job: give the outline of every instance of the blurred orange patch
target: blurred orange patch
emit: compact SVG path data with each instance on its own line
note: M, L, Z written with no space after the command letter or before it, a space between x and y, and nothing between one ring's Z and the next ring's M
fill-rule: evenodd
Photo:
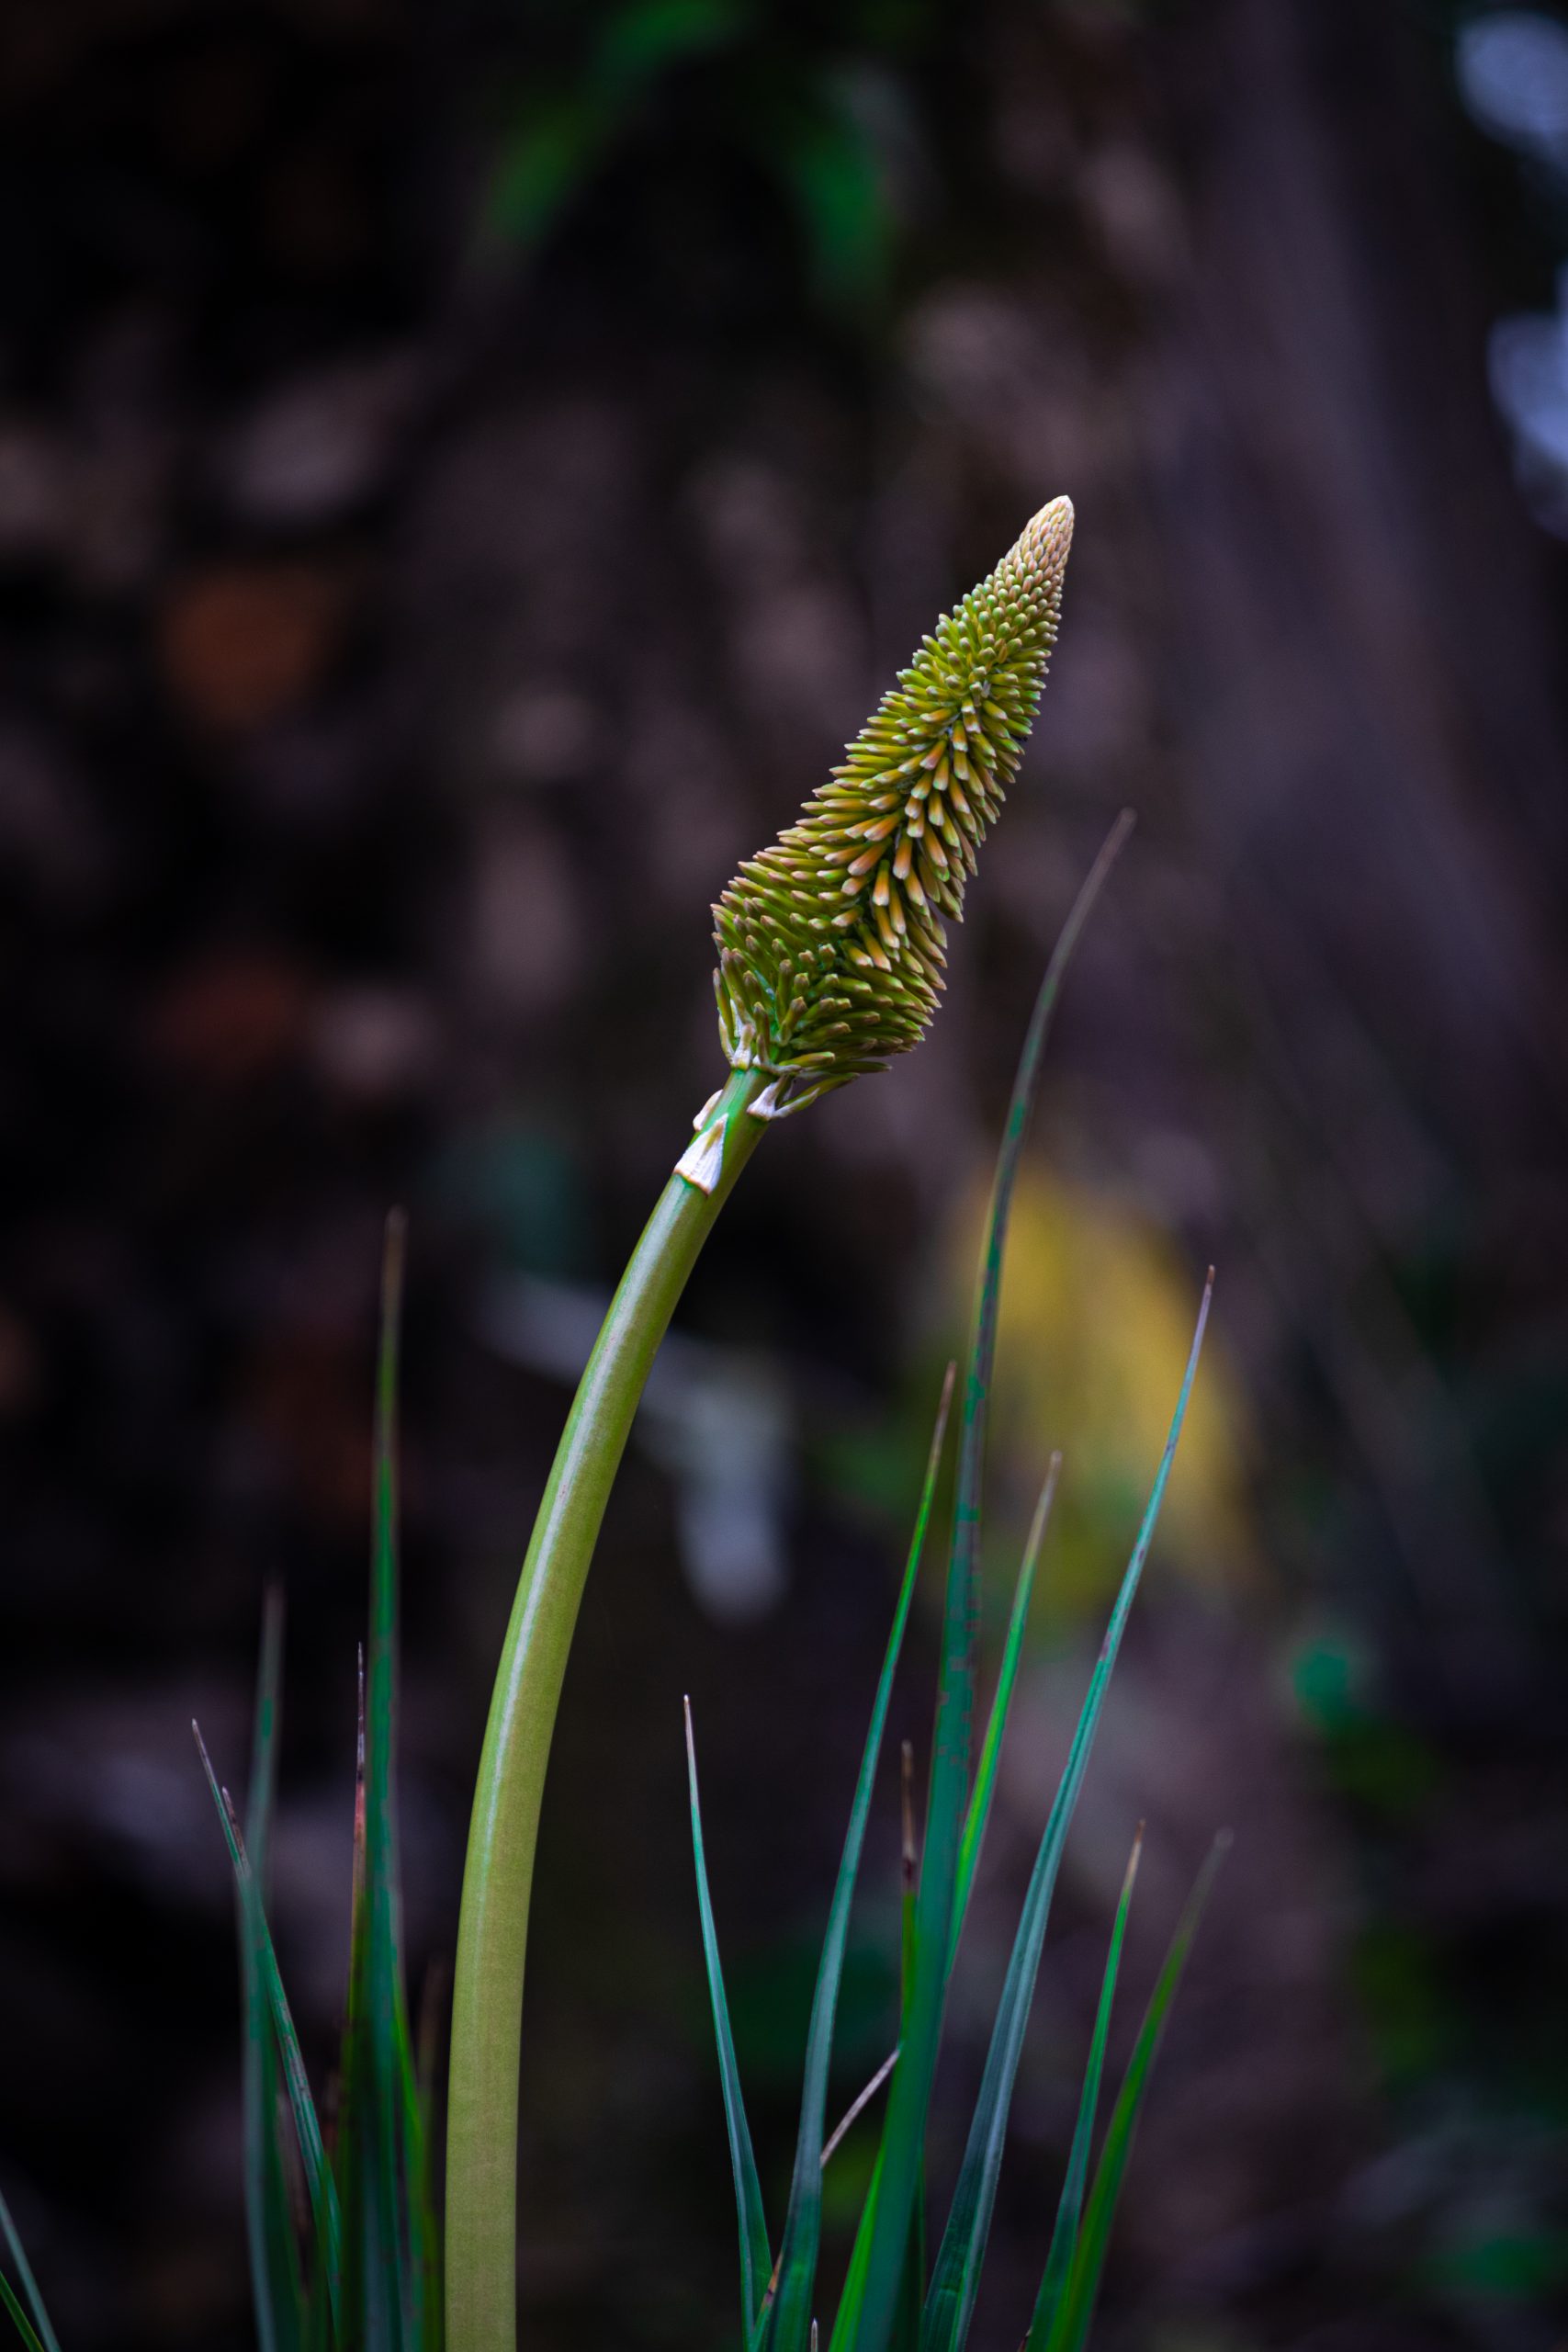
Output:
M175 974L152 1005L148 1027L149 1042L158 1057L197 1078L235 1083L255 1079L288 1057L301 1043L310 1002L310 986L304 969L285 956L263 951L236 951L213 956Z
M341 645L349 601L347 583L340 573L305 563L220 567L196 576L172 593L163 614L160 650L166 683L187 714L203 726L224 731L243 731L276 719L305 700L322 682Z

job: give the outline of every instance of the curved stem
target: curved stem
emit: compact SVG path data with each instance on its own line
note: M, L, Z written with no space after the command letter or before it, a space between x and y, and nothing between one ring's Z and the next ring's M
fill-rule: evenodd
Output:
M545 1773L575 1619L611 1487L658 1347L710 1227L766 1126L746 1114L766 1083L761 1073L735 1072L703 1125L711 1189L673 1173L629 1261L573 1401L530 1540L494 1685L469 1830L456 1966L448 2102L446 2269L448 2352L512 2352L515 2340L516 2172L519 2051L529 1901Z

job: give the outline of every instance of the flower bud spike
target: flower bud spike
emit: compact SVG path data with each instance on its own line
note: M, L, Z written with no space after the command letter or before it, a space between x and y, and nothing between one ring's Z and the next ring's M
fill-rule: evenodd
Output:
M918 1044L936 1010L946 946L940 912L959 919L966 874L1013 778L1037 707L1057 628L1074 515L1070 501L1059 497L1039 511L996 569L937 624L840 762L777 842L743 865L715 909L721 1038L733 1067L767 1075L767 1115L779 1116ZM852 994L855 1020L840 1018Z

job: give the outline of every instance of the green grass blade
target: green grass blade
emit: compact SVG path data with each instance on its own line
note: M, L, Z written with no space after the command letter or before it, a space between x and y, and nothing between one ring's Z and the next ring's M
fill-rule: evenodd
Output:
M1045 2267L1024 2352L1042 2352L1050 2323L1066 2282L1078 2233L1091 2145L1118 1975L1130 1905L1145 1835L1141 1825L1133 1846L1111 1935L1069 2156Z
M265 1598L256 1691L245 1838L251 1866L238 1880L244 2019L243 2101L246 2206L257 2324L262 2352L302 2352L305 2320L303 2287L288 2179L288 2155L280 2108L277 2050L265 1989L270 1937L264 1911L272 1813L275 1804L283 1623L282 1595L275 1589Z
M928 2297L922 2340L931 2352L958 2352L967 2336L994 2204L1009 2112L1054 1891L1067 1835L1087 1769L1105 1696L1162 1504L1199 1363L1213 1293L1212 1269L1199 1309L1194 1334L1166 1446L1094 1670L1033 1869L1009 1966L965 2152Z
M742 2343L750 2343L772 2274L773 2260L754 2153L739 2075L705 1863L691 1705L688 1698L684 1704L690 1814L703 1944L713 2016L738 2213L743 2321Z
M28 2352L45 2352L41 2341L8 2281L0 2273L0 2301Z
M371 2129L376 2237L395 2266L393 2279L380 2282L391 2304L391 2341L400 2341L409 2329L407 2240L400 2143L402 2060L409 2040L400 1962L400 1907L394 1795L397 1642L399 1593L397 1455L397 1408L404 1247L404 1221L394 1213L386 1227L374 1432L372 1549L366 1708L366 1937L367 2061L365 2072L372 2080Z
M373 1936L372 1971L382 2113L379 2131L381 2177L390 2188L390 2207L400 2260L400 2291L405 2340L419 2352L439 2352L444 2319L440 2242L426 2110L412 2033L401 1944L401 1894L394 1808L399 1635L398 1398L407 1221L397 1210L388 1218L383 1270L376 1426L367 1781L367 1863Z
M866 2268L874 2221L884 2158L880 2143L858 2224L829 2342L829 2352L848 2352L863 2303Z
M276 2039L301 2160L314 2233L316 2261L335 2319L338 2305L341 2230L336 2188L326 2155L321 2129L265 1911L261 1917L263 1985ZM225 1794L219 1782L198 1726L193 1723L196 1744L235 1873L237 1898L242 1901L252 1867L244 1841Z
M264 1894L268 1868L271 1823L275 1804L283 1633L283 1605L280 1591L272 1587L265 1597L254 1719L250 1784L243 1841L250 1859L249 1879Z
M915 1762L913 1743L907 1739L901 1745L900 1762L901 1865L900 1939L900 2033L907 2024L914 1978L916 1920L919 1862L919 1849L915 1811Z
M909 1613L934 1499L956 1368L950 1365L940 1400L916 1521L872 1711L822 1951L807 2037L801 2114L791 2193L781 2245L777 2287L765 2312L759 2340L763 2352L807 2352L820 2240L822 2155L832 2039L850 1916L897 1659Z
M917 1899L919 1855L915 1810L913 1746L906 1739L901 1749L900 2034L907 2030L915 1971ZM835 2320L829 2352L842 2352L852 2339L859 2317L884 2156L880 2143L859 2222ZM894 2352L915 2352L924 2289L925 2243L925 2183L923 2169L917 2185L915 2225L908 2236L905 2277L891 2338Z
M961 1842L949 1966L956 1951L987 1823L1002 1740L1017 1672L1034 1574L1060 1469L1060 1455L1054 1456L1032 1523L1015 1594L1002 1663ZM918 2344L925 2291L926 2240L924 2168L917 2183L915 2224L908 2237L903 2275L888 2352L900 2352ZM858 2323L881 2173L879 2152L842 2290L829 2352L845 2352ZM901 2030L907 2029L914 1975L917 1876L911 1785L912 1758L905 1744L905 1876L901 1928Z
M24 2338L41 2345L43 2352L60 2352L60 2346L5 2195L0 2194L0 2228L31 2314L30 2320L6 2281L0 2278L0 2287L5 2288L6 2308Z
M949 1973L963 1823L968 1806L975 1675L973 1634L978 1567L979 1519L987 1407L994 1361L1001 1270L1010 1212L1044 1046L1066 971L1092 907L1132 825L1126 812L1113 827L1074 904L1049 963L1026 1034L994 1180L965 1383L929 1803L918 1906L917 1964L901 2061L892 2088L883 2133L885 2155L854 2338L856 2352L888 2352L903 2283Z
M1061 1470L1061 1454L1053 1454L1035 1510L1017 1582L997 1687L977 1765L975 1782L960 1845L950 1966L955 1957L993 1802L1001 1747L1015 1685L1036 1570Z
M43 2344L16 2293L4 2275L0 2273L0 2301L28 2352L46 2352Z
M344 2331L384 2352L426 2344L436 2315L428 2307L430 2266L416 2216L423 2201L424 2135L415 2081L400 1951L400 1899L394 1797L399 1585L398 1550L397 1406L405 1225L399 1212L387 1222L376 1396L369 1623L362 1714L363 1759L356 1815L355 1912L343 2064L344 2120L341 2156L344 2236Z
M424 2352L438 2352L444 2336L444 2295L440 2221L436 2204L427 2096L409 2019L405 1990L400 1974L400 1989L403 1991L398 2016L398 2083L403 2140L411 2268L409 2292L414 2332L412 2341Z
M1113 2109L1065 2290L1043 2342L1043 2352L1080 2352L1087 2338L1103 2268L1111 2226L1164 2026L1217 1871L1231 1840L1225 1832L1214 1843L1179 1922L1151 1999ZM1041 2352L1032 2329L1029 2341L1032 2352Z
M358 1656L355 1772L352 1842L349 1952L344 2029L340 2047L333 2156L343 2224L341 2335L350 2348L367 2343L366 2263L368 2081L363 2081L367 1987L367 1922L366 1846L366 1785L367 1713L365 1651L362 1644Z
M918 1905L920 1850L916 1826L913 1747L905 1741L902 1753L902 1873L900 1954L900 2033L907 2031L917 1971ZM888 2352L918 2352L927 2268L927 2180L923 2155L916 2183L912 2222L907 2234L904 2267Z
M907 2239L905 2260L889 2341L889 2352L919 2352L926 2266L925 2171L923 2159L917 2182L917 2208Z

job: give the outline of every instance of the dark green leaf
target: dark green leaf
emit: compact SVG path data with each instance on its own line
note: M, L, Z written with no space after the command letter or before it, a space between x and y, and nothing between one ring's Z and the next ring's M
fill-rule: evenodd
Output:
M1228 1832L1217 1838L1182 1916L1156 1986L1113 2109L1073 2258L1066 2287L1044 2341L1044 2352L1081 2352L1089 2329L1103 2268L1111 2225L1163 2029L1215 1875L1230 1842Z
M274 1589L266 1597L257 1681L245 1840L251 1867L237 1878L245 2034L243 2068L245 2194L256 2319L261 2352L303 2352L306 2307L289 2189L288 2149L280 2104L276 2040L265 1990L270 1939L264 1910L271 1819L275 1795L283 1618L281 1596Z
M42 2344L8 2281L0 2274L0 2301L28 2352L45 2352Z
M389 2352L411 2352L438 2341L440 2309L426 2132L416 2078L400 1947L400 1896L394 1800L398 1611L397 1390L405 1229L400 1213L388 1218L377 1385L369 1623L362 1709L362 1756L355 1829L355 1886L347 2019L343 2055L343 2125L339 2159L344 2225L343 2332L349 2342Z
M1169 1433L1128 1566L1124 1574L1035 1862L1004 1985L972 2126L928 2298L922 2341L933 2352L959 2352L966 2338L993 2210L1009 2111L1053 1894L1067 1834L1085 1775L1105 1696L1159 1513L1195 1378L1212 1297L1212 1272L1205 1288Z
M985 1836L1001 1746L1020 1658L1033 1579L1060 1467L1060 1455L1054 1456L1037 1507L1016 1588L1003 1657L961 1844L952 1940L955 1953ZM925 2290L925 2205L923 2174L917 2188L917 2221L907 2248L904 2277L889 2352L918 2344ZM829 2352L845 2352L858 2318L881 2165L880 2154L862 2215L837 2316ZM909 1751L906 1747L905 1883L902 1905L902 2005L906 2022L913 1986L916 1929L916 1867Z
M919 1855L915 1819L913 1748L907 1740L901 1748L902 1884L900 1913L900 2035L907 2030L915 1973L917 1891ZM879 2145L844 2280L829 2352L845 2352L858 2323L883 2162L883 2150ZM925 2189L923 2169L916 2192L916 2226L908 2234L905 2285L895 2317L892 2343L896 2352L914 2352L923 2296Z
M820 2236L822 2155L833 2029L851 1909L897 1663L909 1611L934 1497L953 1382L953 1368L950 1366L940 1402L914 1532L878 1682L826 1933L807 2040L801 2116L791 2194L779 2257L777 2288L764 2315L759 2340L765 2352L807 2352Z
M4 2287L6 2308L24 2337L41 2344L44 2352L60 2352L60 2346L6 2199L0 2193L0 2228L31 2314L30 2322L7 2284L0 2278L0 2287Z
M334 2317L338 2301L341 2226L335 2184L326 2159L321 2131L294 2022L264 1911L261 1918L264 1991L276 2041L301 2160L314 2233L317 2263ZM198 1727L193 1724L198 1752L235 1873L237 1896L243 1911L251 1866L244 1841L215 1774Z
M715 2028L739 2221L743 2322L742 2343L750 2342L771 2277L773 2261L753 2149L739 2074L706 1871L690 1700L685 1702L685 1728L692 1832L703 1943Z
M885 2121L883 2164L864 2271L863 2293L853 2338L858 2352L887 2352L903 2283L950 1967L963 1825L968 1804L975 1674L973 1645L986 1413L993 1366L1001 1268L1010 1206L1044 1047L1056 1001L1074 948L1132 823L1125 813L1112 829L1075 902L1048 966L1023 1046L993 1185L966 1374L927 1824L917 1911L917 1962L907 2028Z
M1032 1524L1017 1583L998 1678L960 1846L953 1934L953 1959L962 1930L988 1821L1001 1747L1017 1675L1035 1574L1061 1467L1060 1453L1053 1455Z
M1046 2333L1066 2281L1078 2233L1091 2144L1122 1952L1144 1834L1140 1826L1132 1851L1111 1935L1073 2138L1048 2256L1024 2352L1042 2352Z

